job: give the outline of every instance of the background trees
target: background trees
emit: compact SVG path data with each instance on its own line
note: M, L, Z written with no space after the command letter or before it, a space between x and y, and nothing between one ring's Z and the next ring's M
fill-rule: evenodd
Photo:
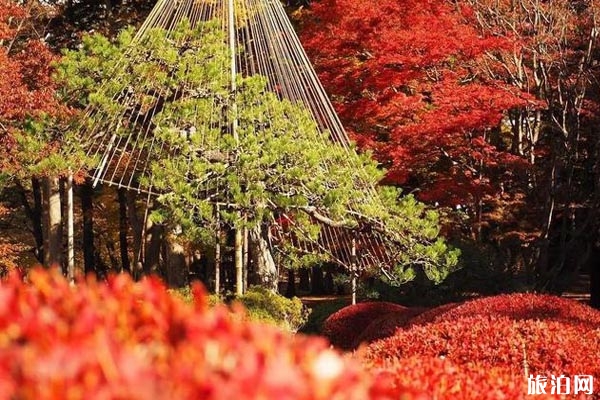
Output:
M568 284L570 274L585 267L597 236L596 217L597 107L596 103L598 12L594 2L532 1L504 2L471 1L385 2L375 7L368 3L349 1L315 1L304 21L303 39L342 118L362 147L373 149L378 160L391 167L385 181L418 191L422 200L461 207L468 219L468 232L454 230L459 238L467 234L478 240L480 249L492 242L506 265L521 265L541 288L560 290Z

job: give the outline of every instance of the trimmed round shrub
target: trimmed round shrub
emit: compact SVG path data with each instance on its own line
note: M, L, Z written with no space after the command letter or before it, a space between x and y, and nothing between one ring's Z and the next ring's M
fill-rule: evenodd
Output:
M263 399L372 399L383 400L420 398L414 390L404 390L381 375L366 373L356 361L344 359L323 340L288 334L272 326L251 322L235 316L225 306L207 307L207 298L198 285L194 287L194 303L190 305L168 293L160 281L152 278L135 283L126 275L112 276L105 283L89 278L71 286L59 273L36 270L30 273L28 284L14 274L0 284L0 398L37 399Z
M599 312L573 301L552 296L525 294L514 294L484 298L457 305L448 305L427 311L412 319L404 329L397 330L391 337L375 342L360 350L357 356L368 366L376 370L383 370L396 384L422 388L428 394L439 399L525 399L527 394L527 381L524 376L559 376L592 375L596 383L600 378L600 365L595 362L600 345ZM580 394L579 399L590 398L585 394Z
M532 375L557 376L592 375L596 382L600 377L600 366L595 361L600 344L600 332L597 328L593 330L582 324L568 324L559 321L521 320L513 320L506 317L486 316L462 317L454 321L444 321L421 325L415 325L405 330L398 330L394 336L373 343L363 350L360 355L367 364L376 366L391 365L413 357L419 357L444 359L463 369L485 371L498 369L502 371L505 380L516 383L525 381L524 376ZM455 399L453 395L449 394L443 399ZM464 385L470 385L469 381L465 381ZM475 396L469 398L476 399L481 397ZM448 375L447 380L453 379ZM470 388L476 391L480 389Z
M322 330L322 334L329 339L331 343L339 349L350 350L354 348L358 338L362 332L371 322L380 317L387 314L405 312L408 308L397 304L385 302L366 302L348 306L341 309L328 317L324 322Z
M352 348L357 348L362 344L367 344L377 340L392 336L394 335L397 329L407 326L414 318L416 316L426 311L426 308L416 307L411 307L401 311L385 314L373 320L358 336Z
M522 320L526 319L559 321L570 324L582 324L592 328L600 327L600 311L575 301L555 296L526 293L516 293L482 298L469 301L440 313L436 316L432 316L428 322L451 321L467 316L475 316L479 315L505 317L516 320Z

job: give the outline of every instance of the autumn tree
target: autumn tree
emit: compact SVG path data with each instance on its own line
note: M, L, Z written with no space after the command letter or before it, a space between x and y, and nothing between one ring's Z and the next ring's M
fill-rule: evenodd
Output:
M491 34L483 35L463 21L460 13L445 1L386 1L377 3L344 0L315 2L304 22L302 39L343 121L361 148L373 150L377 158L388 171L385 182L419 190L418 196L423 200L466 208L475 222L473 234L477 236L486 199L505 190L522 158L512 154L503 134L501 122L507 110L523 106L528 103L520 90L484 74L478 62L489 52L503 49L511 43Z
M36 2L28 2L24 6L12 1L1 0L0 5L0 170L6 180L5 184L16 187L31 223L36 245L36 257L47 265L60 263L60 251L61 245L60 230L61 225L58 180L46 166L47 156L53 153L57 142L56 131L42 129L43 120L63 114L64 110L59 104L55 96L55 86L51 77L51 63L56 59L43 42L35 22L49 10L43 4ZM43 202L53 207L43 207ZM31 193L33 201L29 199Z
M534 237L535 263L539 287L558 290L565 287L568 275L581 269L585 266L597 241L598 197L595 168L597 161L598 70L597 65L599 55L598 36L600 9L593 1L554 1L550 2L466 0L456 3L472 10L466 21L474 26L483 34L493 34L514 42L513 46L502 51L489 52L488 75L506 82L536 97L535 106L513 110L509 115L512 148L515 154L522 155L528 160L529 207L538 219L538 234Z

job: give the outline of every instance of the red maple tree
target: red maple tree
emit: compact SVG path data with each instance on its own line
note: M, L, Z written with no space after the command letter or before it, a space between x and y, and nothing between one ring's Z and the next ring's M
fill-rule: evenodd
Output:
M470 205L479 203L484 195L502 191L501 184L523 160L510 153L507 140L503 136L501 122L507 110L525 105L530 100L518 89L489 78L483 71L487 53L509 48L513 44L509 39L483 35L464 22L464 15L471 13L468 8L455 9L450 4L440 0L368 1L344 0L326 0L314 3L309 16L304 22L302 39L341 117L352 137L362 148L372 150L377 158L388 170L387 181L410 189L419 188L421 199L452 205Z

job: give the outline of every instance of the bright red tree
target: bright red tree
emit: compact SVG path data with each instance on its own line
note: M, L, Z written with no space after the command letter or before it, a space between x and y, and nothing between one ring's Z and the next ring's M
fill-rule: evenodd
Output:
M464 15L471 11L466 8L456 10L448 3L439 0L367 1L345 0L325 0L314 4L303 30L303 41L347 129L362 148L373 150L377 158L388 170L387 181L412 189L418 187L422 199L453 205L477 205L484 195L501 191L500 182L504 181L521 159L510 154L506 141L501 132L501 121L507 110L525 105L527 101L520 91L501 82L489 79L483 70L485 54L512 46L509 40L479 34L474 28L464 23Z

